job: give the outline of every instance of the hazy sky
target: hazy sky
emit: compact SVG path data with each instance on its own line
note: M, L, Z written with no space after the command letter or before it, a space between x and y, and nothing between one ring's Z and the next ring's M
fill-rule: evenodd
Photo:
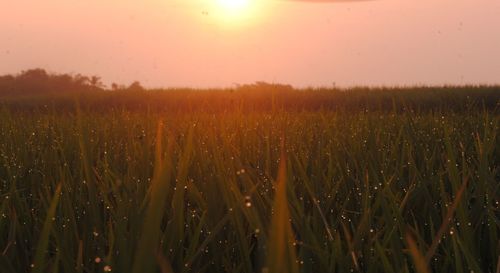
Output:
M337 86L368 85L461 84L473 83L500 84L500 0L382 0L335 3L316 3L294 0L254 0L235 8L224 7L220 2L229 0L40 0L0 0L0 74L16 73L29 68L40 67L53 72L76 73L101 76L106 83L116 82L127 84L136 79L148 87L171 86L210 87L262 81L287 83L297 86L330 86L335 82Z

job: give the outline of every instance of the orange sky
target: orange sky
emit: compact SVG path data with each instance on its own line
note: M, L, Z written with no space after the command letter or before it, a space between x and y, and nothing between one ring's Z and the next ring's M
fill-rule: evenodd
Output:
M228 11L215 4L218 0L87 0L83 1L67 0L0 0L0 74L15 73L28 68L41 67L53 72L70 72L101 76L106 83L116 82L127 84L136 79L148 87L171 86L207 87L222 86L259 81L287 83L300 87L313 86L394 85L436 84L500 83L500 0L383 0L337 3L313 3L305 1L279 0L254 0L242 10Z

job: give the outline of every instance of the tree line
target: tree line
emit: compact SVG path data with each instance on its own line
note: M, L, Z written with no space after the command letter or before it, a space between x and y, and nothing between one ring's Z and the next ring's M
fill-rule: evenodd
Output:
M120 91L139 91L144 89L137 81L128 86L121 85L113 83L109 89L104 83L99 76L88 76L80 74L64 74L50 73L43 69L38 68L23 71L14 75L0 75L0 95L26 95L49 94L53 94L73 92L103 91L107 90Z

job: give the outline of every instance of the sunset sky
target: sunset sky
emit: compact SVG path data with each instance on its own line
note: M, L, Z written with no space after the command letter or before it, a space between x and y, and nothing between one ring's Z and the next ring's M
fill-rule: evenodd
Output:
M500 84L500 0L380 0L336 3L332 2L288 0L200 0L116 0L112 1L92 0L81 1L59 0L32 1L22 0L0 0L0 74L15 73L37 66L57 73L78 73L101 76L106 84L113 82L127 84L136 79L148 87L221 87L258 81L286 83L299 87L310 86L394 85L439 84Z

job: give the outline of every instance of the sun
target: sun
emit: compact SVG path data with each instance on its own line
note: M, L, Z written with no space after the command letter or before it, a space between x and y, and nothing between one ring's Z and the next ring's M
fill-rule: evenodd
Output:
M249 7L250 1L251 0L216 0L219 7L227 12L232 13L242 13Z
M269 17L270 8L272 7L270 0L199 0L203 5L204 12L202 14L204 20L208 20L219 29L230 30L239 30L253 27L266 23L265 19Z
M220 23L226 27L234 27L238 26L247 25L255 22L258 15L257 8L258 10L257 0L212 0L214 5L213 8L213 12L214 16Z

